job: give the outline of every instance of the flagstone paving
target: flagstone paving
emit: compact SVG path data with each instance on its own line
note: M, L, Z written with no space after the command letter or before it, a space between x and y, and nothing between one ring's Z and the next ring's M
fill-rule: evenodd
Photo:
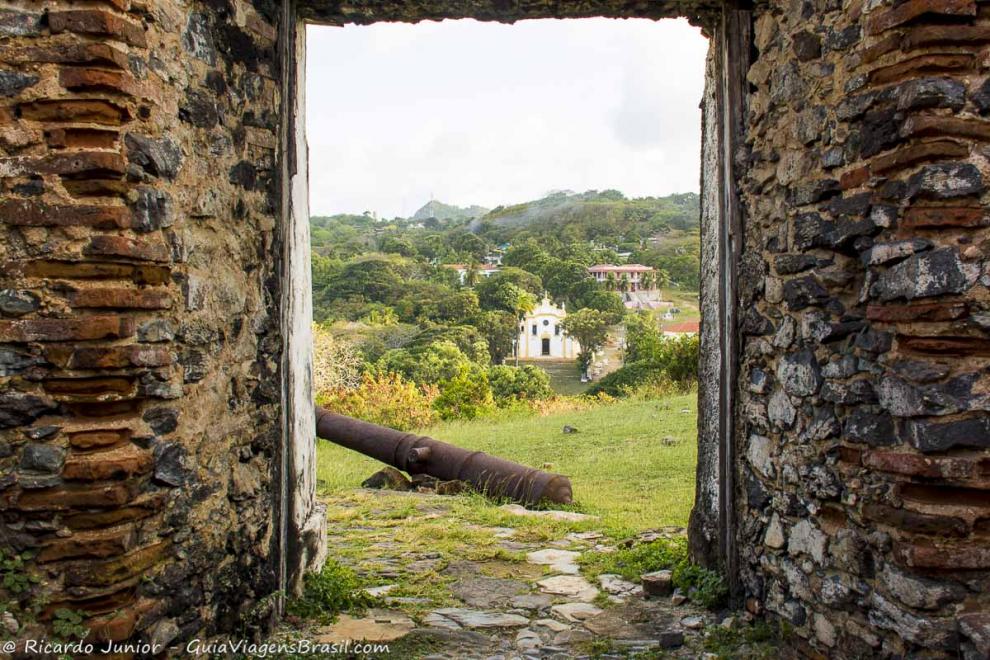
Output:
M455 659L524 660L594 657L601 658L705 657L701 642L705 627L720 623L714 614L689 603L673 606L670 596L647 599L641 586L615 575L600 575L593 583L580 573L580 557L584 552L609 550L611 539L594 530L570 531L563 527L557 535L537 534L525 526L514 528L511 521L489 526L445 519L445 510L457 499L427 494L381 495L392 503L399 502L411 525L436 524L437 544L448 535L467 534L464 545L436 549L403 540L402 517L387 506L369 507L367 498L380 497L373 491L364 491L361 514L330 519L331 550L344 564L349 565L380 600L380 606L361 614L342 615L336 623L313 630L316 638L382 640L394 645L391 657L449 660ZM573 516L541 512L540 520L587 521ZM327 504L346 508L355 504L347 500Z

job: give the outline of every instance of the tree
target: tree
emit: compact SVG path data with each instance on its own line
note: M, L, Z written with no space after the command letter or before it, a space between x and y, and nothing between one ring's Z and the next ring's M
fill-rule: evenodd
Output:
M610 325L608 316L599 310L591 309L583 309L565 317L561 325L565 332L580 343L581 350L578 356L578 362L582 372L586 374L594 354L604 346Z
M517 316L511 312L497 310L480 312L474 319L472 324L485 336L492 363L501 364L511 353L514 339L518 336Z
M353 388L359 384L361 361L353 345L334 336L330 331L319 325L314 323L312 327L313 337L313 392L318 396L332 390Z

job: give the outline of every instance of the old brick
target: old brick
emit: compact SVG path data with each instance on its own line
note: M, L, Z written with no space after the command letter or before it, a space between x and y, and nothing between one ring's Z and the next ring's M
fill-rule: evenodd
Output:
M869 520L884 525L898 528L912 533L944 536L961 537L968 535L968 527L964 521L956 517L935 515L920 513L878 504L869 504L863 507L863 515Z
M886 174L930 160L963 158L969 155L969 149L967 145L949 140L936 140L938 141L916 143L905 146L889 154L875 157L871 163L871 169L878 174Z
M110 450L70 455L65 462L62 474L64 479L90 481L118 479L126 478L150 472L153 464L151 453L132 444L125 444Z
M130 280L139 285L160 285L170 281L170 270L161 266L90 262L31 261L17 266L10 274L14 274L19 269L24 276L42 278L77 279L119 279Z
M121 177L126 171L126 163L120 154L102 151L77 151L70 153L57 153L38 160L30 164L31 169L40 173L55 174L71 177Z
M118 206L101 206L48 204L31 200L9 199L0 202L0 221L13 226L89 226L99 228L125 228L130 226L131 222L130 214L126 208Z
M956 24L952 25L926 25L912 28L898 38L899 44L905 51L912 50L926 46L960 44L975 44L990 42L990 25L982 24L971 25Z
M68 179L63 179L62 183L67 192L75 198L98 197L115 197L126 199L130 191L130 185L118 177L117 179L86 179L82 180Z
M895 82L911 77L929 76L947 73L956 74L965 72L974 68L976 64L976 59L974 55L966 53L955 53L953 54L939 54L921 55L903 60L897 63L875 69L869 75L869 79L872 84L883 84Z
M980 416L947 421L917 420L908 420L905 425L903 434L905 440L918 450L924 452L939 452L957 447L990 448L990 417Z
M123 483L113 483L88 486L72 486L26 491L14 496L13 508L23 511L52 511L76 509L117 507L125 504L134 496L135 485Z
M901 563L909 567L939 569L956 571L961 570L981 570L990 569L990 546L983 541L964 542L960 541L941 543L899 543L895 545L895 555Z
M81 9L77 10L68 10L50 11L48 15L49 27L53 33L67 31L81 33L103 35L116 38L132 46L146 47L146 40L144 31L140 24L134 22L107 11L99 9Z
M145 93L141 86L130 73L124 71L78 67L63 67L59 73L60 84L66 89L76 91L81 90L104 91L115 92L134 97L144 96Z
M110 149L115 147L118 137L118 131L109 129L73 128L53 128L45 131L45 136L50 147L57 148L84 149Z
M0 321L0 341L24 342L35 341L79 341L101 339L116 339L132 336L135 330L133 319L115 316L89 316L69 319L35 319Z
M926 303L910 305L869 305L866 312L868 320L890 323L913 321L948 321L964 318L969 315L968 304L960 301L942 303Z
M44 100L23 104L19 108L20 115L25 119L42 122L80 122L116 126L120 125L130 119L129 111L124 107L108 101L107 100Z
M974 0L908 0L887 10L879 10L871 13L867 19L867 30L869 34L875 35L926 14L961 16L976 16L976 4Z
M74 349L68 357L66 367L74 369L92 369L142 367L154 367L167 366L173 362L173 354L164 347L135 345L121 347L79 348Z
M74 450L81 451L85 451L103 449L121 444L128 441L132 434L131 429L107 429L105 430L95 430L75 432L68 434L69 444Z
M913 352L950 356L967 356L986 357L990 356L990 339L975 337L956 337L950 336L934 337L912 336L899 336L898 341L899 348Z
M134 320L116 316L89 316L84 318L66 319L30 319L11 321L0 321L0 341L82 341L90 339L118 339L132 336L134 332Z
M79 402L92 401L109 401L134 397L135 389L133 381L127 378L117 377L108 377L106 378L50 379L44 381L44 390L58 400Z
M143 574L162 560L169 546L167 540L133 551L126 555L107 560L78 562L67 568L65 572L65 580L68 587L106 587Z
M870 179L870 169L867 167L858 167L843 173L840 177L840 187L844 190L860 187Z
M99 528L145 519L163 510L165 506L165 498L164 493L155 493L148 495L144 495L132 501L126 506L107 511L97 511L74 514L63 516L62 520L64 525L73 530Z
M104 287L82 289L69 294L69 304L74 308L107 308L130 309L169 309L172 304L171 296L167 290L157 289L137 289Z
M133 528L118 529L108 530L97 530L86 532L78 532L68 537L50 540L44 544L37 556L37 560L41 563L74 558L102 558L119 556L130 550L133 545L135 536Z
M990 122L973 118L947 117L928 115L908 117L902 125L901 134L906 137L923 137L936 136L968 138L984 141L990 140Z
M958 479L963 480L981 476L979 460L965 457L932 457L921 454L890 450L886 451L875 450L866 453L863 458L863 464L867 467L881 471L915 477L939 479Z
M0 45L0 59L14 64L54 63L61 64L88 64L129 69L129 59L127 53L117 46L107 43L96 42L82 43L63 43L47 46Z
M121 257L129 259L162 262L168 261L170 256L168 248L164 243L130 238L114 235L98 235L90 238L88 245L84 248L83 253L87 255Z

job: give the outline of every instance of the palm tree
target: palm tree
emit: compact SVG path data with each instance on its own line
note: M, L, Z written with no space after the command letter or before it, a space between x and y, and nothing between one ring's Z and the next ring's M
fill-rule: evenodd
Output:
M479 269L478 264L475 260L471 260L468 265L465 274L465 284L469 287L473 287L478 282L479 276Z

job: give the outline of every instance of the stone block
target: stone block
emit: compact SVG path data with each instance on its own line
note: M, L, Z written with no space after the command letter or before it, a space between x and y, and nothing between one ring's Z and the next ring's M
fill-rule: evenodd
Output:
M128 228L131 224L130 212L123 206L100 206L51 204L30 200L8 199L0 202L0 222L13 226L40 226L44 227L61 226L86 226L103 229Z
M151 453L132 444L125 444L112 449L82 454L71 454L66 461L62 473L63 478L67 480L90 481L121 479L149 473L152 469L153 461Z
M90 316L83 318L57 319L27 319L0 321L0 341L17 342L79 341L103 339L117 339L129 337L134 334L134 320L129 318L116 316Z
M70 293L68 297L70 306L76 308L148 309L152 310L169 309L172 305L172 298L168 290L141 288L134 289L101 287L82 289Z
M53 35L65 31L87 34L110 36L133 46L146 47L146 40L144 30L140 24L103 9L79 9L75 10L56 10L48 12L48 23Z

